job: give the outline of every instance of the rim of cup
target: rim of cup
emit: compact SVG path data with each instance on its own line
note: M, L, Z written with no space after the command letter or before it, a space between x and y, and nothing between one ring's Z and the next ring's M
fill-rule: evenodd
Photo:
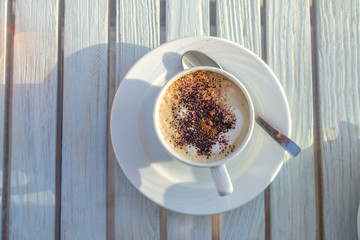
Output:
M153 112L153 122L156 135L161 144L167 151L172 156L184 163L192 166L208 168L209 167L215 167L225 163L228 160L238 155L245 147L251 138L253 133L255 118L255 112L252 100L250 95L248 91L238 78L229 73L228 72L218 68L205 66L200 66L180 71L176 74L163 86L158 95L155 101ZM164 94L170 85L178 79L183 76L190 73L194 72L202 70L218 73L226 77L237 85L241 90L243 92L248 104L249 108L250 119L249 128L245 137L238 148L233 152L227 156L219 160L211 162L198 162L192 161L180 156L169 147L167 142L163 138L159 127L157 123L157 120L159 116L159 108L161 99Z

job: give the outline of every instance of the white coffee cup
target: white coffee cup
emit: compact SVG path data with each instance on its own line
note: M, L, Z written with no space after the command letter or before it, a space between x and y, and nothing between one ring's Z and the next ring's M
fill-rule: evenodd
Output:
M227 160L238 157L240 153L245 147L249 141L253 133L255 118L253 103L247 90L241 82L235 77L229 73L221 69L203 66L201 67L197 67L181 71L169 80L161 90L156 100L153 113L154 121L154 128L159 140L168 153L176 159L186 164L194 167L209 168L211 172L214 183L220 196L224 196L233 193L233 188L232 183L225 164ZM169 143L165 141L160 129L159 122L159 109L161 100L168 88L176 81L184 75L201 70L214 72L222 75L236 84L243 94L245 96L249 111L249 116L248 129L244 138L237 148L228 156L213 162L198 162L192 161L178 154L170 147Z

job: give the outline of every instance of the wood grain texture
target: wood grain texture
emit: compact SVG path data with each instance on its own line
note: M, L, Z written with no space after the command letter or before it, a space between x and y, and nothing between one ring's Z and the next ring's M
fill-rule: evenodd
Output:
M56 127L57 74L57 20L58 6L57 1L33 1L21 0L16 2L15 13L15 32L13 66L13 77L11 139L11 151L10 155L11 165L10 216L10 228L9 239L46 239L54 236L55 177Z
M167 211L167 221L168 219L167 228L167 239L171 240L174 239L212 239L212 233L211 228L212 224L212 220L210 216L194 216L176 213L172 211Z
M217 32L217 36L236 42L248 48L259 56L261 56L261 28L260 1L257 1L218 0L216 10L217 22L216 20ZM264 239L265 235L265 220L264 199L264 195L262 192L259 196L243 206L235 210L224 213L222 217L221 226L221 239Z
M107 117L107 49L108 29L107 2L95 0L83 0L74 2L65 1L64 35L63 110L62 168L61 203L61 237L65 239L104 239L106 235L106 188L107 126L108 122Z
M314 160L313 114L311 48L310 10L309 1L267 1L265 6L266 16L266 36L267 62L280 81L287 96L292 118L291 138L302 147L302 151L298 157L292 159L289 154L282 168L270 187L271 239L315 239L317 226L316 218Z
M317 47L319 88L320 102L321 144L322 157L323 201L324 239L357 239L356 221L360 197L359 183L360 179L360 117L359 113L360 105L359 71L360 67L360 5L359 1L328 1L318 0L314 5L318 34Z
M121 80L133 64L141 57L151 49L160 44L160 5L158 0L141 0L137 1L117 0L117 5L116 36L117 40L116 53L116 77L115 88L119 86ZM150 201L135 189L124 174L116 162L115 173L115 235L116 239L158 239L160 235L159 206Z
M209 1L198 0L194 1L186 0L182 1L172 0L166 0L166 40L169 41L185 37L209 35L210 31ZM211 239L212 235L212 220L211 216L194 216L181 214L170 211L167 211L167 239Z
M221 239L265 239L265 228L264 199L264 195L262 192L260 195L248 203L234 210L227 212L222 215L221 230Z
M210 33L209 1L199 0L184 0L180 1L176 0L166 0L166 41L174 40L175 39L185 37L198 36L209 35Z
M216 14L217 18L216 23L216 32L217 36L233 41L242 45L249 49L261 57L261 27L260 4L260 0L252 1L248 0L244 1L234 0L218 0L216 3Z
M117 29L117 70L116 85L118 86L121 80L133 64L146 53L160 44L160 5L158 1L154 0L140 0L135 2L131 2L124 0L117 0L117 23L116 27Z

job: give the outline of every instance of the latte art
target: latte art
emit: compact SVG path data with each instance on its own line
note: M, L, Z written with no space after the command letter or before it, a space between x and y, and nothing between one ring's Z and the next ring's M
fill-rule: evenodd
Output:
M212 162L220 160L232 154L233 151L240 147L248 132L250 124L250 120L249 105L245 96L241 89L232 81L221 74L215 72L204 70L198 70L182 76L172 83L161 97L158 113L158 124L162 137L168 146L177 154L191 161L198 162Z

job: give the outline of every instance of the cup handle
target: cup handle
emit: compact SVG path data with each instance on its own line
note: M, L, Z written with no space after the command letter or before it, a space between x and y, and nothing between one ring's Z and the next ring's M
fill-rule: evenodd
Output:
M225 164L221 164L221 165L214 167L212 167L210 168L213 180L220 196L225 196L231 194L233 191L233 186L226 167Z

